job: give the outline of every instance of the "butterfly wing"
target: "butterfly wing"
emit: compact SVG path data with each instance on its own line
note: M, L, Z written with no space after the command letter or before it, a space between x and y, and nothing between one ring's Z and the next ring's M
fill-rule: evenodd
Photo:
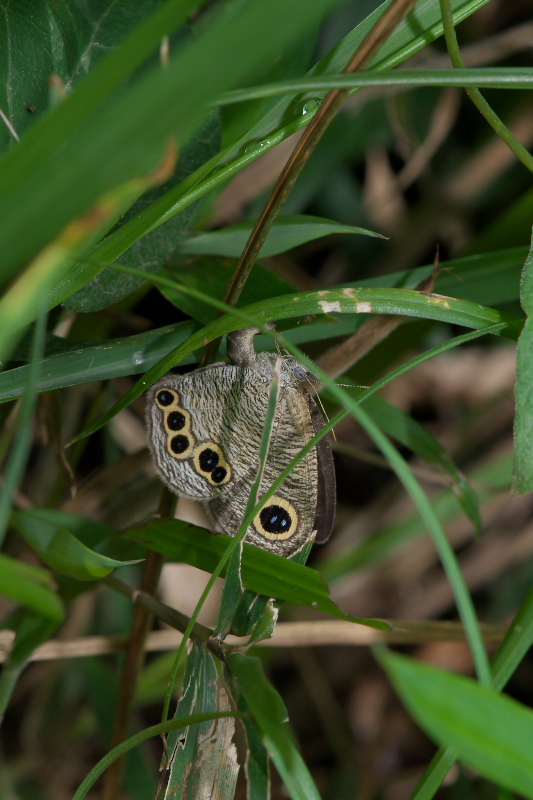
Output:
M333 457L329 441L324 437L319 442L316 448L318 464L318 478L316 512L313 526L316 531L316 542L325 543L331 535L336 511L336 481ZM318 433L324 426L324 419L317 405L312 397L308 395L307 400L313 424L314 433Z
M147 413L150 446L157 471L169 486L183 496L202 501L217 530L234 536L240 527L259 464L258 456L270 394L270 379L259 378L253 369L219 364L184 375L168 375L152 387L148 400ZM331 450L324 439L302 459L263 507L248 530L246 538L258 546L284 556L292 555L316 537L324 542L330 534L335 510L335 480ZM272 431L269 451L259 492L260 498L324 423L320 410L299 381L286 381L282 385Z
M285 557L292 555L315 537L319 491L319 453L315 447L297 465L257 515L247 532L246 540ZM264 493L315 433L315 423L308 396L299 389L289 386L281 392L273 425L269 451L259 492L259 497ZM206 505L208 513L220 531L235 535L243 519L251 485L255 477L259 463L256 454L254 462L243 479L233 484L231 493L220 494ZM269 386L255 386L255 391L264 395L264 402L255 397L253 403L254 408L265 407L262 418L255 417L255 428L261 436L268 402ZM253 453L257 454L259 446L259 441L254 446ZM331 519L326 514L326 519L331 523ZM320 412L316 409L322 423Z
M257 469L257 456L263 428L257 421L265 418L269 393L255 388L252 372L230 365L222 364L195 371L183 376L168 375L153 386L148 398L147 415L150 448L156 468L165 483L181 495L191 499L207 501L232 492L235 485L240 484L253 469Z
M230 433L228 429L226 409L234 391L238 375L237 368L225 365L216 365L184 375L168 375L153 386L148 397L147 416L149 443L156 469L162 478L173 490L190 499L207 500L229 486L242 472L238 464L234 467L229 464L227 444Z

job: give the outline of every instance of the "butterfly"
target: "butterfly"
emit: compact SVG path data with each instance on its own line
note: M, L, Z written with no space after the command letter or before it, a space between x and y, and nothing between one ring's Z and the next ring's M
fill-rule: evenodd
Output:
M201 501L216 530L234 537L242 524L250 490L259 469L259 452L276 362L281 363L279 392L268 453L258 495L258 500L290 462L324 425L324 419L308 390L308 373L300 362L291 357L280 359L267 352L256 353L252 344L258 328L245 328L228 335L228 352L231 363L216 363L183 375L169 374L154 385L149 392L146 412L150 448L156 469L166 485L184 497ZM332 453L328 442L324 437L296 466L271 497L263 504L246 533L245 540L276 554L288 557L298 552L310 541L326 541L331 532L335 513L335 477Z

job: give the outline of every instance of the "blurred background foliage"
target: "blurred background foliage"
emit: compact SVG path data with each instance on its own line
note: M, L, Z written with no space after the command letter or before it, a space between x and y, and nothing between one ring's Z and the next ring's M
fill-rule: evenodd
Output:
M302 127L290 103L284 113L295 133L276 147L255 135L253 127L277 106L271 98L205 111L205 104L222 90L302 76L378 7L373 0L319 8L301 35L288 35L245 70L247 54L227 73L181 77L188 99L168 94L173 119L199 111L185 123L169 121L187 141L172 169L131 206L148 185L133 180L162 164L168 130L149 107L131 132L132 150L109 137L91 147L93 130L114 130L129 98L110 86L99 116L71 117L72 131L62 152L59 132L48 161L23 164L35 209L50 205L49 229L39 216L31 226L21 210L20 230L0 223L0 244L17 238L2 272L8 305L20 314L20 325L3 316L0 458L8 466L16 441L30 354L47 357L29 433L26 468L14 495L14 509L53 508L123 530L157 514L162 489L147 458L142 396L91 437L63 447L132 387L136 376L215 317L214 310L184 295L99 266L110 260L175 279L221 299L237 260L230 255L190 251L196 234L256 219ZM434 291L484 304L520 318L519 271L527 255L533 215L532 175L485 122L461 88L371 88L353 94L327 130L284 208L283 215L308 215L377 232L388 238L357 235L304 236L302 244L259 259L240 306L280 295L341 285L389 286L394 273L407 273L393 285L414 287L438 257L442 268ZM455 500L450 478L403 443L401 448L446 528L479 615L496 642L527 594L533 577L532 497L511 495L516 342L486 336L418 366L383 389L382 397L431 432L470 482L479 502L482 536ZM405 651L446 670L474 675L471 653L458 632L445 636L430 623L458 620L453 595L434 546L393 471L350 416L336 428L338 510L335 534L326 546L314 549L309 563L326 576L334 599L349 615L416 621L420 635ZM122 657L120 637L131 631L132 603L100 582L82 585L47 558L69 612L57 638L104 637L119 653L40 660L23 669L30 652L54 632L58 620L29 634L9 691L13 690L0 735L0 797L4 800L66 799L109 746ZM307 765L324 797L400 800L410 797L436 749L411 719L367 647L343 644L341 634L337 643L256 648L273 683L282 696ZM1 3L0 108L10 124L0 124L0 189L17 175L12 157L49 109L60 108L102 58L162 5L157 2L67 2L62 14L50 2ZM456 29L466 67L531 67L533 26L528 2L490 0ZM124 187L80 241L66 247L63 264L37 288L52 297L45 338L34 337L37 301L9 295L11 279L75 217L116 186ZM364 387L402 362L464 330L452 324L415 318L405 320L341 379ZM234 173L207 187L165 224L137 241L139 221L174 191L177 203L187 181L223 148L239 152ZM136 697L135 728L158 722L174 653L152 652L141 671ZM316 359L355 328L327 317L285 321L279 327ZM533 144L532 92L485 89L482 94L527 149ZM207 578L186 564L168 564L160 581L160 599L190 615ZM125 780L128 798L151 798L156 791L160 743L153 739L129 757ZM169 44L173 54L217 27L220 6L230 23L246 4L216 2L189 15ZM455 765L440 793L450 797L496 797L497 787ZM12 517L2 552L24 565L41 568L43 553L28 546L32 536ZM450 66L442 37L415 52L402 66L423 71ZM526 657L512 678L507 692L531 706L531 659ZM158 54L133 70L125 87L135 90L145 75L144 100L149 99L150 77L160 69ZM13 594L7 593L0 606L7 630L26 630ZM287 604L281 622L324 618L312 609ZM143 558L145 552L115 545L100 554L121 560ZM69 180L77 179L88 191L69 208ZM134 584L139 581L140 565L123 566L118 575ZM315 96L297 102L302 119L319 107ZM179 501L182 517L202 524L193 504ZM215 625L216 597L202 611L203 624ZM2 194L0 209L17 208L17 194ZM80 176L66 175L80 146ZM272 797L286 796L273 769ZM286 5L295 31L303 11ZM68 271L80 253L86 270ZM326 412L335 413L335 401L325 394ZM42 136L43 153L54 131Z

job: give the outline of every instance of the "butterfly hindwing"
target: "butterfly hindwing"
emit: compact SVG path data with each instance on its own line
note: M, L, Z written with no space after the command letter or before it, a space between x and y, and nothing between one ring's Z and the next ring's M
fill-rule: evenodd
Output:
M246 539L263 548L282 555L290 555L298 551L308 541L314 538L318 480L318 468L317 451L313 448L296 466L257 515L248 529ZM276 414L274 418L269 450L258 497L261 497L314 434L313 422L309 408L303 395L293 387L281 388ZM234 484L231 493L220 494L206 504L206 509L220 531L235 535L239 529L246 509L251 484L255 479L260 464L256 454L255 462L244 479ZM265 392L266 402L256 403L265 409L262 421L256 418L256 425L262 434L268 399L269 386L257 387L256 392Z

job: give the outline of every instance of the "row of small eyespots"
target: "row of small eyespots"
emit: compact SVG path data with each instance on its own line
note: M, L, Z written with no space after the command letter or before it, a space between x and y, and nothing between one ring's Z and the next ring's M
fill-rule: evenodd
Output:
M221 448L215 442L205 442L197 447L193 455L193 462L197 471L201 473L208 479L211 484L219 486L228 482L231 478L231 469L227 461Z
M164 389L157 392L156 399L159 406L165 413L164 421L168 436L167 447L172 456L182 459L192 457L196 470L203 475L214 485L223 485L231 479L231 470L220 447L212 442L202 443L192 453L196 440L191 431L191 420L190 413L179 406L179 394L173 390Z
M173 390L167 389L163 389L157 392L156 399L157 404L164 412L164 423L167 434L167 449L172 456L177 458L184 459L189 457L196 443L195 438L191 431L191 420L189 412L179 406L179 394Z
M254 525L259 534L272 541L285 540L291 537L296 531L298 524L298 515L293 505L287 500L275 494L260 511L256 516L254 520Z

